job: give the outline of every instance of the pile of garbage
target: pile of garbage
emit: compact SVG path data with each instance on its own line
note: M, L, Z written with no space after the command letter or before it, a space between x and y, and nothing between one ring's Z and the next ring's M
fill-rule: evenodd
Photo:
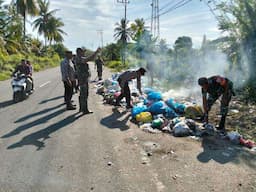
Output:
M138 92L133 83L132 82L131 89L132 100L133 102L133 107L131 111L131 115L132 119L143 131L151 133L158 133L165 132L171 134L176 137L184 137L186 136L201 137L205 135L213 135L217 132L214 126L210 124L202 124L203 111L200 105L195 103L187 102L182 103L176 101L172 98L163 98L162 93L150 88L146 88L142 91L144 92L143 96L139 95ZM118 73L111 76L113 77L103 81L99 81L96 85L97 93L102 95L104 103L107 104L114 105L116 99L120 94L120 88L117 81ZM234 143L241 144L249 148L256 146L252 141L246 140L237 132L231 132L224 136L228 139ZM125 106L124 99L121 105Z

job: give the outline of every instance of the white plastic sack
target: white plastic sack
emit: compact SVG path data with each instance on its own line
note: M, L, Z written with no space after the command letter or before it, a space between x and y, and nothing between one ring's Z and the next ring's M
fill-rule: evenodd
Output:
M185 122L180 122L176 124L173 128L174 132L173 131L174 136L179 137L189 136L191 132L188 126Z

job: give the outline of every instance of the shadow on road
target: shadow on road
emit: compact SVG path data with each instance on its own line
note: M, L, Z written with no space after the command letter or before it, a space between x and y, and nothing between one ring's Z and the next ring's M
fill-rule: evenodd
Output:
M36 120L26 124L20 126L8 133L2 136L1 138L7 138L18 134L23 131L38 125L41 124L45 123L51 119L61 114L67 110L64 108L61 109L58 109L60 110L54 112L50 114L40 118Z
M118 128L122 131L128 130L129 128L128 124L127 126L126 124L129 119L130 115L126 115L127 113L126 111L120 112L119 112L117 108L113 108L113 112L112 114L101 119L100 123L105 126L112 129ZM122 120L118 120L121 118L123 118Z
M36 149L39 150L40 150L45 147L45 140L50 138L50 135L55 132L62 128L63 128L72 123L77 119L81 117L82 115L83 114L78 115L79 112L69 116L62 120L47 127L46 128L28 135L22 138L21 141L18 142L11 145L6 148L8 149L12 149L25 146L26 145L33 145L38 148Z
M44 104L50 101L53 101L57 100L64 97L62 96L64 95L60 96L59 96L47 99L40 102L39 104Z
M3 108L7 107L14 104L13 100L10 100L2 102L0 104L0 109Z
M210 162L208 161L213 160L221 164L225 164L231 162L237 164L241 163L242 162L246 164L252 168L256 169L256 158L255 154L253 155L250 151L246 150L239 146L234 144L230 143L230 141L214 137L204 137L202 141L203 152L200 153L197 157L197 158L200 162L205 163Z
M19 119L14 122L17 123L18 123L26 120L33 117L44 114L44 113L48 113L48 112L56 109L64 105L64 103L53 107L48 108L38 112L28 115L24 116L25 117L19 118Z

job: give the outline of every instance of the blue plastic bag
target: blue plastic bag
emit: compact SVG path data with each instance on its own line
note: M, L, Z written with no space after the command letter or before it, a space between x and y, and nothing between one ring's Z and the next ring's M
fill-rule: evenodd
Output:
M133 106L131 113L132 117L135 118L137 114L141 114L139 113L143 112L147 111L147 106L143 105L138 106L137 104L137 106Z
M149 93L154 92L156 91L151 88L144 88L143 92L148 95Z
M169 107L162 101L158 101L154 103L148 108L148 111L155 115L156 114L164 114L166 112L166 108Z
M150 92L147 97L148 100L158 101L162 100L162 96L161 92Z
M172 108L168 107L167 107L164 114L165 117L168 118L172 119L178 117L178 115Z
M175 103L175 111L178 113L183 114L185 111L185 105L180 103Z
M175 109L175 112L183 114L185 110L185 105L174 101L172 98L171 98L167 100L166 103L168 106L169 107L173 109L174 111Z

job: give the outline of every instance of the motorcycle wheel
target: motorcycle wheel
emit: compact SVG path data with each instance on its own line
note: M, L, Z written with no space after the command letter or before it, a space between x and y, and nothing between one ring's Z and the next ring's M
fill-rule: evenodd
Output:
M13 101L16 103L20 101L21 99L21 93L19 92L14 92L13 95Z

